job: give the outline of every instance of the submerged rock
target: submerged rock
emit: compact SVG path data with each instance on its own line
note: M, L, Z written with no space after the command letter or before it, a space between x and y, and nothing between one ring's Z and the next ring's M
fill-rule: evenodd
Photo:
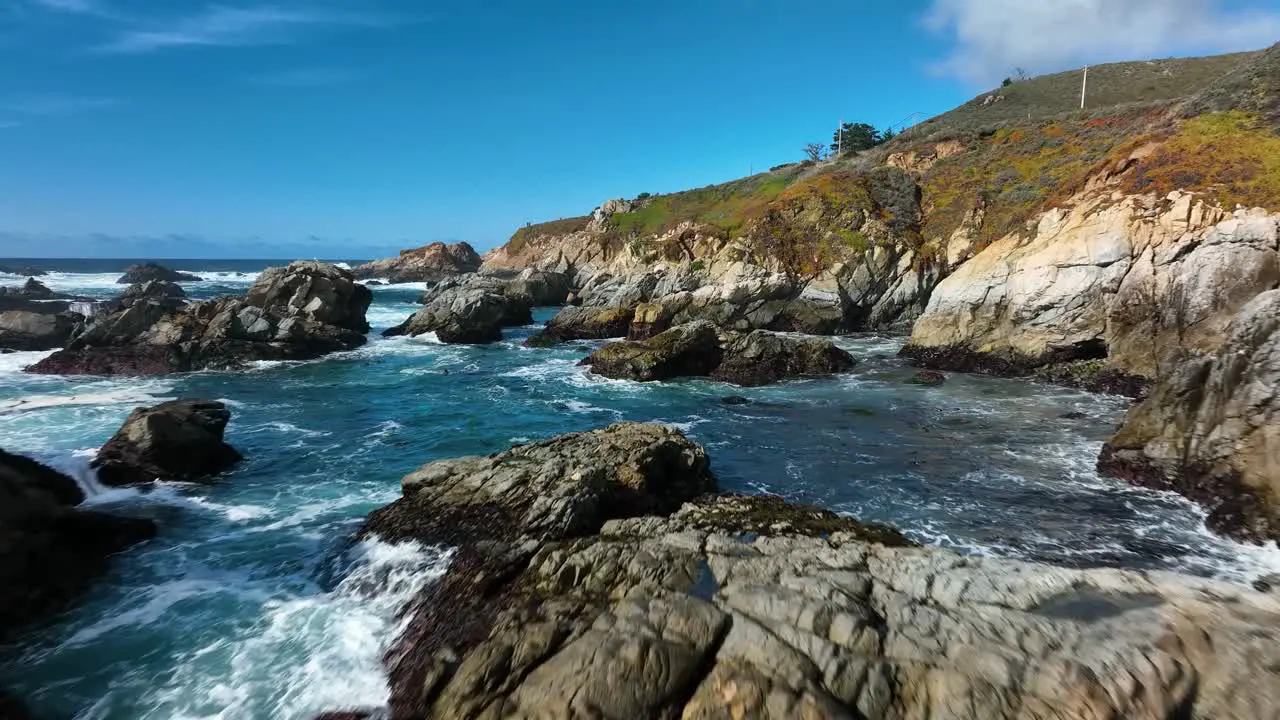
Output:
M235 369L257 360L300 360L316 358L331 352L354 349L365 343L368 326L364 317L373 294L339 267L313 262L296 262L284 268L272 268L262 272L244 298L226 297L183 305L171 285L151 283L132 288L111 308L104 309L59 352L29 368L29 372L56 374L142 375L205 369Z
M48 275L47 271L30 266L12 266L0 265L0 274L5 274L32 277L40 277Z
M909 381L912 384L931 387L936 386L940 386L946 382L946 377L941 373L933 371L921 371L914 374Z
M0 450L0 637L6 637L22 625L61 611L107 568L109 556L155 535L153 521L128 518L73 508L85 498L73 479L31 459Z
M481 257L467 242L449 244L435 242L418 248L402 250L398 257L377 260L351 268L352 275L358 279L384 278L391 283L435 281L443 278L477 271L481 264Z
M1155 385L1149 397L1129 411L1118 433L1105 445L1099 460L1099 471L1148 487L1176 491L1206 507L1208 527L1236 538L1261 542L1280 540L1280 405L1280 290L1264 292L1244 307L1227 329L1227 338L1220 350L1212 356L1189 355Z
M1167 574L1063 569L1009 560L966 558L946 550L917 547L895 530L769 497L689 495L715 486L702 450L667 427L621 425L593 433L579 433L481 458L432 463L403 480L404 498L371 516L365 533L458 546L447 574L422 592L403 636L387 656L393 718L531 717L688 718L1001 718L1199 717L1271 718L1280 699L1280 647L1269 640L1280 617L1280 600L1223 583Z
M744 333L717 330L710 322L697 321L677 326L643 341L627 341L610 344L594 352L582 362L595 373L606 377L644 381L703 376L744 386L755 386L769 384L788 377L827 375L847 370L855 364L853 357L826 340L814 338L798 339L763 331Z
M117 284L131 285L142 284L153 281L172 282L188 282L203 281L201 277L188 273L172 270L156 263L149 262L130 266L126 269L124 275L117 280Z
M241 460L242 456L222 439L231 415L223 403L208 400L176 400L150 408L137 408L128 418L120 429L99 451L93 465L101 482L108 485L122 485L151 482L158 479L188 481L200 481L223 472Z

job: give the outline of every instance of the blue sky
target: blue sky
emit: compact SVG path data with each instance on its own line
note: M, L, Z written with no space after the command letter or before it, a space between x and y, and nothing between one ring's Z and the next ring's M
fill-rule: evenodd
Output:
M287 0L214 3L179 0L0 0L0 211L0 256L369 257L438 239L470 241L482 250L502 243L519 224L586 213L605 198L704 186L798 159L805 142L826 141L840 118L886 126L917 112L940 113L995 83L1016 65L1041 73L1093 62L1257 48L1280 39L1280 13L1271 2L1195 0L924 0L898 3L819 0L652 0L642 3L510 0Z

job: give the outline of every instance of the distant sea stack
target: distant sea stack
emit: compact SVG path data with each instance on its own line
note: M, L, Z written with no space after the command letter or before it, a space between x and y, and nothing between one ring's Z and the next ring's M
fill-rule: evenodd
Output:
M172 270L155 263L149 262L131 266L127 268L124 275L115 282L119 284L130 285L146 283L152 281L179 282L192 282L203 281L201 277L191 274Z
M450 244L436 242L418 248L403 250L398 257L378 260L355 267L351 272L358 279L383 279L391 283L436 281L444 278L477 271L481 267L482 258L466 241Z

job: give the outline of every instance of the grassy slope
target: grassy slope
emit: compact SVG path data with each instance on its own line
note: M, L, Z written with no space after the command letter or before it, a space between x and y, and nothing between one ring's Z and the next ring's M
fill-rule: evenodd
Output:
M1139 146L1162 142L1161 150L1142 160L1124 182L1126 191L1166 193L1176 188L1208 192L1229 207L1239 203L1280 209L1280 44L1265 51L1200 58L1112 64L1091 68L1088 108L1079 111L1079 71L1032 78L994 91L1002 100L983 104L991 92L915 127L888 145L865 154L809 169L800 163L720 185L656 196L635 212L615 215L610 243L644 241L689 220L725 236L746 235L771 254L782 254L788 242L802 244L807 258L812 248L838 242L848 246L866 243L858 230L839 227L859 211L887 222L910 245L940 251L945 241L975 206L985 210L979 239L985 243L1021 228L1039 212L1068 200L1098 170L1121 163ZM924 219L903 220L900 177L876 169L889 153L919 148L941 140L960 140L969 151L941 161L918 179ZM584 229L586 217L521 228L512 239L513 248L535 237ZM820 227L797 228L799 222Z

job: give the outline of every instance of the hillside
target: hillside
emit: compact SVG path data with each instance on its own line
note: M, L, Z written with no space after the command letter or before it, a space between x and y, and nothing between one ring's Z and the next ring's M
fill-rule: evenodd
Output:
M1209 193L1225 206L1280 207L1280 139L1273 130L1280 115L1280 45L1263 51L1198 58L1108 64L1091 68L1088 108L1078 110L1080 72L1074 71L1026 79L981 95L960 107L921 123L885 146L834 162L790 164L730 183L636 199L596 229L602 253L617 253L627 244L649 245L686 223L720 239L740 237L766 251L800 241L805 255L829 256L832 245L862 245L859 227L829 227L840 208L858 204L871 216L894 220L895 237L880 242L902 242L923 254L916 263L940 261L950 238L968 222L978 249L1011 232L1019 231L1040 212L1067 202L1090 184L1113 175L1125 193L1167 193L1175 189ZM522 255L555 245L557 238L589 229L590 216L522 227L503 251ZM899 195L916 192L920 214L900 201L876 202L873 196ZM909 172L916 187L912 190L882 167L887 164ZM799 213L805 199L818 201L824 209ZM808 228L796 228L790 219L807 217Z

